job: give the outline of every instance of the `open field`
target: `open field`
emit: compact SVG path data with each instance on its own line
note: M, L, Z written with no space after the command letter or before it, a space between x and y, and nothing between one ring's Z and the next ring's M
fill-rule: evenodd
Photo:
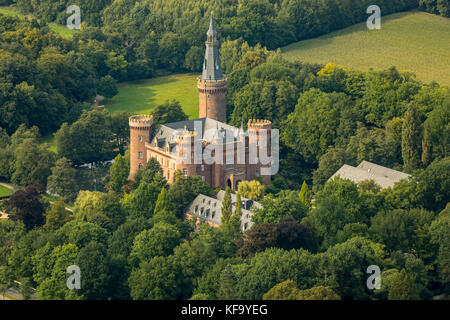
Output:
M118 84L119 94L111 99L105 101L105 107L112 113L119 111L127 111L132 114L148 114L158 105L162 104L167 100L175 99L179 101L184 111L190 119L194 119L198 117L198 106L199 100L196 82L197 74L178 74L150 79Z
M434 80L443 85L450 85L450 19L426 13L415 11L411 11L382 17L382 25L381 30L369 30L365 23L360 24L313 39L299 42L282 48L283 55L290 60L298 60L325 64L331 62L341 66L367 71L371 68L376 70L385 69L395 65L400 71L411 71L417 74L417 78L427 83Z
M5 187L0 185L0 198L4 197L8 197L9 196L13 193L13 191Z
M73 30L69 29L65 26L59 25L55 23L49 23L48 25L51 30L56 33L65 38L70 38L72 37L74 33L78 32L77 30ZM26 18L31 19L34 17L31 15L24 15L18 12L18 10L13 6L0 6L0 13L3 14L12 16L16 16L22 18Z

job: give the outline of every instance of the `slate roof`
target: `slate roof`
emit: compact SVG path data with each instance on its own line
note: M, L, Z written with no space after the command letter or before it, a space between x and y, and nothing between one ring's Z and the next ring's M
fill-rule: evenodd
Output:
M190 205L186 208L186 213L215 224L221 226L222 205L223 197L225 193L224 191L220 191L217 196L217 198L210 197L202 194L198 195ZM252 201L252 205L246 209L242 206L241 227L243 231L244 231L251 227L253 224L250 217L254 214L249 209L254 206L259 208L262 206L257 202L250 200ZM232 193L232 209L234 214L236 208L235 207L236 195ZM250 199L242 198L242 202L247 201Z
M372 180L383 189L395 186L394 185L398 182L409 177L410 175L405 173L381 166L367 161L363 161L356 167L350 166L345 164L328 180L332 180L334 177L339 176L344 179L350 180L356 183L366 180Z
M151 144L153 146L157 146L163 149L167 142L169 143L171 150L174 148L177 137L186 131L194 132L194 131L198 130L200 135L199 139L203 140L209 143L214 141L218 141L217 138L220 137L220 142L226 142L226 136L228 133L229 137L233 137L234 141L239 139L244 132L243 128L238 128L216 120L207 118L202 118L200 119L190 120L164 124L159 126L157 130L154 132ZM194 127L198 125L198 129Z

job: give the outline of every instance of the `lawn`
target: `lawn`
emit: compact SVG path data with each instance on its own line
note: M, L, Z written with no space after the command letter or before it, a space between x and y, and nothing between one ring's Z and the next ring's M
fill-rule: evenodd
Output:
M10 196L13 192L13 191L5 187L0 185L0 198L6 197Z
M65 26L56 24L57 23L49 23L48 25L51 30L56 33L65 38L70 38L78 31L69 29ZM0 6L0 13L7 15L20 17L21 18L26 18L31 19L34 17L31 15L24 15L18 12L18 10L13 6Z
M368 30L366 23L360 24L310 40L301 41L282 48L282 52L288 60L298 60L325 64L331 61L337 65L365 71L371 68L377 70L386 69L394 65L401 71L411 71L417 74L417 78L427 83L434 80L443 85L450 85L450 19L426 13L415 11L411 11L382 17L382 26L380 30Z
M118 85L119 93L111 99L105 101L105 107L112 113L119 111L127 111L133 115L140 114L150 114L153 109L158 105L162 104L167 100L175 99L179 101L185 113L192 119L198 118L198 108L199 98L197 88L197 74L179 74L132 82L122 83Z

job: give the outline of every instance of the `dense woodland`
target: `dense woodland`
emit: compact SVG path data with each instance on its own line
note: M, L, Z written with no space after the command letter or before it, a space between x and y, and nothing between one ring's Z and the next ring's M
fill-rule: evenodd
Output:
M0 220L0 293L18 279L23 295L28 298L32 286L40 299L430 299L450 292L450 89L435 83L425 84L396 69L364 72L337 67L284 61L276 47L362 21L367 16L354 8L368 6L364 1L218 1L214 8L220 29L222 66L229 79L227 107L229 122L237 126L252 118L270 119L281 132L280 171L267 187L256 181L240 184L238 195L260 201L264 208L254 211L254 226L243 234L239 228L240 208L233 214L228 190L224 201L222 228L213 228L203 223L195 233L193 222L182 219L185 208L199 193L213 196L217 192L197 177L177 176L175 184L168 186L156 161L151 160L133 182L128 181L129 167L127 114L93 110L90 105L96 93L111 97L117 93L116 81L152 76L159 68L198 70L211 1L144 1L85 1L92 11L83 30L70 41L51 32L45 22L64 22L64 1L21 1L16 2L23 12L31 12L41 21L0 16L0 179L23 187L0 205L12 217ZM383 191L369 180L358 185L348 180L328 178L344 164L357 165L362 159L412 174L411 178ZM91 191L77 179L79 165L90 163L98 164L116 157L101 183L105 192ZM160 123L187 119L178 102L171 101L154 109L155 122ZM82 290L67 290L66 267L78 264L82 273ZM382 289L372 291L366 288L367 266L378 265L382 271ZM385 1L385 10L392 12L418 6L416 1ZM447 14L442 1L421 1L421 5L434 13ZM55 131L56 153L40 142L41 136ZM47 192L60 197L49 198ZM71 214L64 207L74 208Z

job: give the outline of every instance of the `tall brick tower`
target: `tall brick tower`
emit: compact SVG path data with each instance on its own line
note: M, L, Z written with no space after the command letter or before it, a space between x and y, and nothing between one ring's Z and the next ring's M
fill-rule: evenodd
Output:
M219 54L219 43L217 39L217 33L215 28L213 15L211 14L209 29L207 33L206 49L202 75L198 79L199 103L199 117L214 119L221 122L226 122L226 99L227 79L223 74L221 68Z
M153 125L153 116L136 115L138 116L132 116L129 118L130 136L130 174L129 179L133 180L135 175L139 169L144 168L147 163L147 152L145 147L145 143L150 141L152 125Z
M271 185L271 176L262 174L262 167L271 167L268 163L262 166L262 162L266 162L267 158L271 157L271 145L272 125L271 121L267 120L257 119L250 119L248 123L248 129L249 149L254 150L255 146L257 150L257 163L251 163L252 159L248 165L247 172L248 178L251 178L261 176L263 180L266 185Z

